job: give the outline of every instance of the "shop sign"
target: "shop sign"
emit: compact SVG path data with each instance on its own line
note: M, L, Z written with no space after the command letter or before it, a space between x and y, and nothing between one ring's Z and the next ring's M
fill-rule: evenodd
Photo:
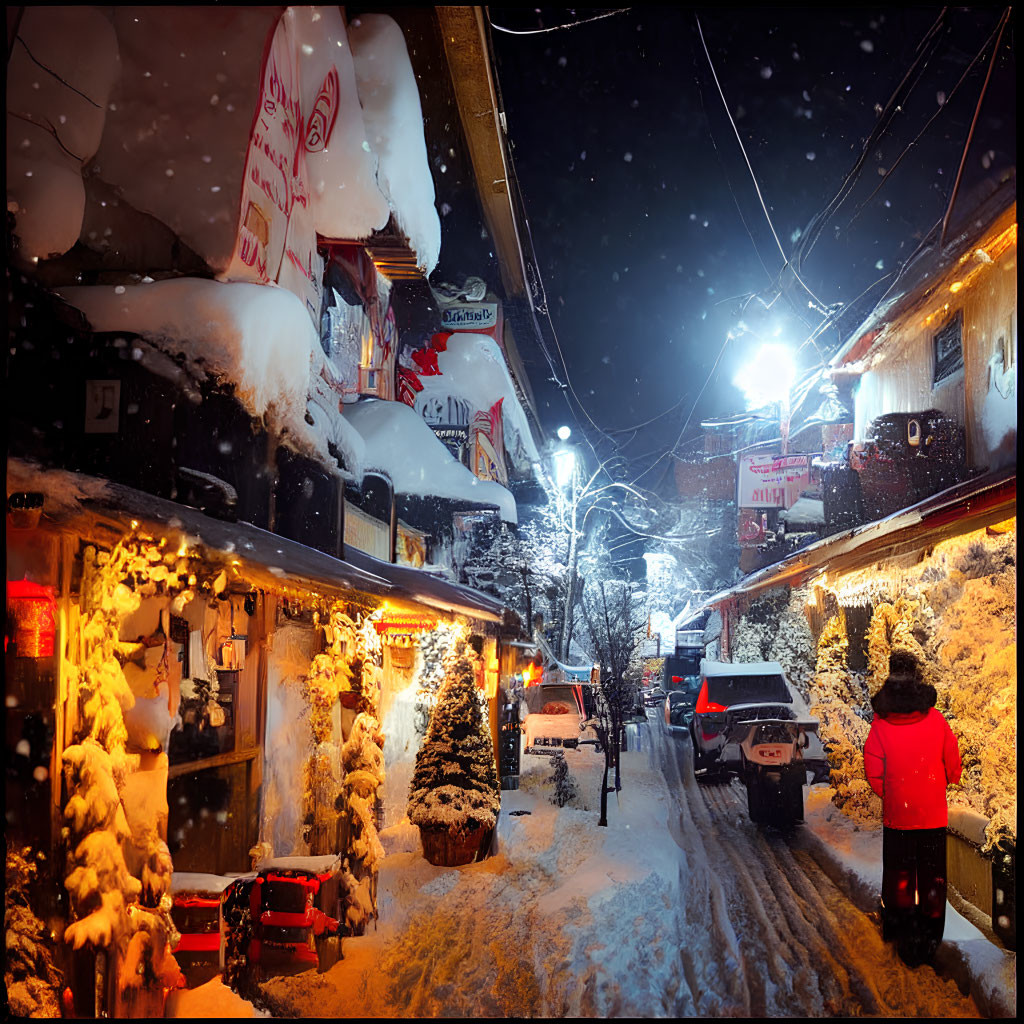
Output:
M436 623L433 618L415 612L406 613L394 611L387 613L385 617L374 622L374 629L383 636L390 636L402 634L411 634L433 629Z
M741 508L790 508L796 501L802 491L811 487L809 455L791 456L748 455L739 459L737 506Z
M442 442L457 461L465 464L465 452L468 441L469 428L465 426L432 426L434 433Z
M472 332L477 330L495 328L497 321L497 303L488 303L469 303L443 308L441 318L442 330Z

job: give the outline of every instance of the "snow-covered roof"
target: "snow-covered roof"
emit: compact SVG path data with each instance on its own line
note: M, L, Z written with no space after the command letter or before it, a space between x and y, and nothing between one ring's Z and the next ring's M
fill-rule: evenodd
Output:
M503 521L517 523L516 503L510 492L498 483L480 480L456 459L425 422L413 409L403 403L374 399L364 399L345 407L344 414L366 443L365 466L367 471L377 470L387 474L398 494L415 496L447 498L497 506Z
M702 658L701 665L701 675L716 676L740 676L767 675L774 674L783 675L783 669L779 663L770 661L746 663L737 663L717 662Z
M435 193L424 137L422 112L417 84L402 31L393 19L383 14L362 14L349 24L348 33L368 145L378 158L377 183L393 210L398 226L407 236L426 277L436 268L441 244L440 218L435 207Z
M337 115L328 143L321 151L306 153L305 157L315 229L325 238L344 239L364 239L387 224L390 213L387 199L377 183L377 157L369 144L358 89L354 55L339 6L304 7L289 7L298 55L303 112L312 112L318 92L333 68L338 77L339 86Z
M493 338L482 334L455 332L448 338L446 350L438 353L438 364L441 374L420 377L424 390L417 395L415 409L422 411L424 403L435 397L453 397L465 399L475 409L486 410L503 398L502 411L506 447L521 469L540 460L528 423L501 350Z
M305 418L311 364L320 348L319 340L301 301L287 289L241 282L225 283L199 278L180 278L126 286L75 286L59 288L59 296L83 312L95 330L107 332L124 331L141 335L163 349L183 355L195 373L207 372L235 385L237 397L257 419L268 413L299 440L311 438Z

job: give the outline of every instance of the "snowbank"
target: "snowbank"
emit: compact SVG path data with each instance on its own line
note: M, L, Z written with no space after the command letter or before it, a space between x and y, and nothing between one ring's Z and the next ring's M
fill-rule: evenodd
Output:
M455 869L430 866L419 851L417 831L403 822L380 834L388 854L381 867L378 893L380 916L377 932L345 940L344 959L322 976L313 972L268 981L262 988L273 1013L302 1016L381 1017L651 1016L674 1016L682 970L679 953L680 852L668 829L671 801L663 776L649 766L647 754L623 753L624 789L619 800L610 796L609 828L596 827L602 758L590 750L564 752L581 791L572 804L560 809L550 803L552 769L547 758L524 759L521 789L503 793L495 856L483 862Z
M108 109L106 125L92 170L131 206L164 222L217 273L227 266L233 251L239 215L239 198L251 125L260 87L260 70L265 43L278 17L278 7L186 7L159 5L113 8L123 70ZM134 244L130 234L139 230L138 222L128 222L123 236L111 219L109 245L117 250ZM108 243L98 238L88 243L101 248Z
M504 399L502 407L504 433L506 446L520 468L540 460L524 413L502 354L494 339L486 335L457 332L448 337L446 350L438 353L438 364L441 374L419 377L424 389L417 395L415 409L422 414L425 404L432 399L454 397L465 399L475 409L488 410L500 399Z
M363 239L385 226L391 213L388 204L376 182L377 160L367 143L352 51L339 8L335 6L309 7L289 7L298 51L303 110L308 117L313 110L319 91L333 70L337 74L338 87L336 119L327 144L322 150L306 153L306 163L315 228L322 237L338 239Z
M173 990L168 997L164 1015L169 1018L201 1019L262 1017L270 1015L259 1011L250 1003L234 992L223 983L222 977L219 975L197 988L189 990Z
M82 226L86 202L81 166L95 154L100 145L111 92L120 75L119 45L113 28L105 16L93 7L29 7L24 8L7 67L7 186L8 210L14 213L21 254L26 260L39 260L65 253L77 242Z
M402 31L394 20L384 14L364 14L352 21L348 29L368 143L378 158L377 182L392 208L399 227L407 236L426 277L436 268L441 243L440 219L435 208L435 192L427 155L419 94Z
M287 289L238 282L224 283L210 280L181 278L131 286L62 288L60 295L82 311L96 331L138 333L164 350L183 355L195 375L206 372L219 379L235 383L239 398L253 416L275 418L300 440L311 435L304 418L310 382L310 367L320 344L301 301Z
M404 403L365 399L345 407L345 415L366 443L366 469L382 471L388 475L397 493L415 496L432 496L497 505L503 521L515 523L517 519L516 504L510 492L499 484L478 479L454 457L419 415Z

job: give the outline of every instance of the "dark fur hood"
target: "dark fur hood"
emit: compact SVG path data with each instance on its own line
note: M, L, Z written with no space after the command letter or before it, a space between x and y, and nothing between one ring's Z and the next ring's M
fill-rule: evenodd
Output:
M889 679L871 700L874 712L882 717L899 713L923 712L935 706L937 699L937 693L933 685L921 683Z

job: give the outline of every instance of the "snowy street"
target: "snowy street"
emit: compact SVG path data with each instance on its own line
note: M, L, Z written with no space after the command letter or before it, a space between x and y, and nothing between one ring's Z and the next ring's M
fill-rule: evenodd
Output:
M950 979L939 977L931 967L906 969L891 947L881 941L878 924L856 908L819 865L799 826L791 835L753 825L748 816L745 789L737 779L727 783L698 783L692 772L689 743L681 734L669 736L654 722L651 730L680 813L672 831L692 864L707 866L707 872L695 871L684 888L686 933L694 938L681 949L688 984L699 1013L751 1016L978 1016L977 1010ZM703 993L698 965L712 949L727 968L725 990Z
M378 926L361 938L345 939L343 960L322 975L312 971L268 980L260 989L273 1016L401 1017L522 1016L863 1016L979 1017L978 1007L953 981L927 966L909 971L880 939L878 925L833 883L820 860L822 835L831 835L836 858L850 857L844 825L826 820L826 787L816 787L808 801L808 821L789 837L751 824L741 786L699 784L692 774L688 741L669 734L653 715L638 744L623 755L623 791L610 799L609 828L597 827L596 802L601 759L588 751L565 752L581 795L561 810L552 804L548 758L526 757L519 791L504 792L497 853L484 862L457 869L433 867L420 854L416 830L401 824L381 833L388 853L381 867ZM173 1016L249 1015L253 1009L216 981L175 997ZM1013 1004L1013 957L988 947L994 964L987 982L1004 989L989 1011L996 1016ZM947 914L947 938L962 947L988 944L950 909Z

